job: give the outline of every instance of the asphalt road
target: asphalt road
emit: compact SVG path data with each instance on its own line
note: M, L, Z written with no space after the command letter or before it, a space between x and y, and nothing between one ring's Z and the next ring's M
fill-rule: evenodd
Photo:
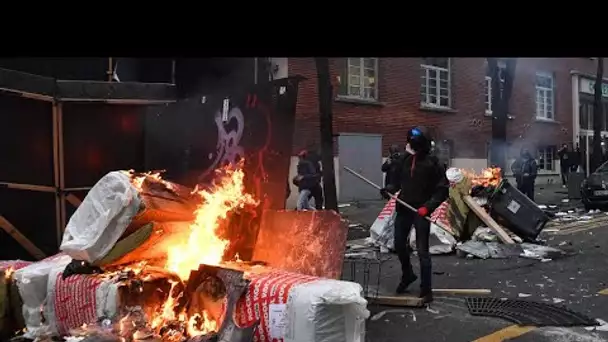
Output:
M499 298L522 298L550 303L555 302L591 317L608 321L608 289L605 295L597 293L608 288L608 269L605 265L608 255L608 214L598 213L593 224L581 223L574 227L562 225L542 233L541 237L547 240L547 245L572 250L576 254L562 259L545 262L519 258L495 260L464 259L454 255L433 257L434 288L490 288L493 296ZM608 341L608 331L589 331L584 328L549 327L545 328L519 327L505 320L494 318L476 317L469 314L462 296L436 296L430 310L389 307L369 307L372 319L368 320L366 340L375 342L410 341L445 341L456 342L479 341L483 342L500 341L529 341L540 342L579 341L583 342ZM400 277L397 260L391 260L383 264L380 280L380 292L391 294ZM358 222L370 225L382 204L378 203L344 209L349 218L358 217ZM353 228L350 238L359 238L367 235L366 230ZM378 278L377 274L372 271L370 279L371 284ZM418 261L413 258L416 270ZM417 290L417 283L412 288Z

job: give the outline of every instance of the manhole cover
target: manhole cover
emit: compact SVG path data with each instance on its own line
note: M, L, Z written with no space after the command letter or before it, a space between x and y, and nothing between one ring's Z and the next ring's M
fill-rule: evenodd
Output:
M564 307L556 305L526 300L503 299L495 298L480 297L476 298L466 298L466 303L469 311L472 315L479 316L489 316L502 318L521 325L548 326L593 326L598 325L597 321L579 313L570 310Z

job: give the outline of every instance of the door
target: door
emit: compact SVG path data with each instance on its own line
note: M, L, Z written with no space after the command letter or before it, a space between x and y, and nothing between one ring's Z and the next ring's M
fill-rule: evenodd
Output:
M342 166L346 166L354 170L381 187L383 180L383 175L381 171L382 157L382 136L374 134L352 133L340 133L338 140L340 169L339 174L339 201L343 203L358 200L364 200L379 199L380 197L378 190L344 170Z

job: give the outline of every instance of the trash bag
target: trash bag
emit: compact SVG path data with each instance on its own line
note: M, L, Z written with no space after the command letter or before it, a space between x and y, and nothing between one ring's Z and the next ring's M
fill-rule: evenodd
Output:
M457 243L456 238L445 230L433 223L431 223L430 233L430 237L436 237L439 243L438 244L436 240L434 244L432 239L430 239L430 250L431 254L446 254L451 253L454 249ZM415 229L411 229L409 239L410 246L412 250L416 250L416 238ZM437 246L437 249L432 247Z
M396 199L391 198L382 210L370 228L370 238L372 243L377 246L381 247L381 249L385 249L394 250L394 226L396 214Z
M122 235L133 218L139 211L142 203L137 190L132 184L128 175L119 171L109 173L99 180L89 192L69 221L66 227L60 249L75 259L82 260L92 263L102 258L111 250Z

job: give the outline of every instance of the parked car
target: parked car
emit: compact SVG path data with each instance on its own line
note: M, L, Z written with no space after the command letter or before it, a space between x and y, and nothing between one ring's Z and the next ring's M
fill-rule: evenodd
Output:
M608 207L608 162L605 162L599 167L586 179L581 184L581 198L586 210L596 209L602 207Z

